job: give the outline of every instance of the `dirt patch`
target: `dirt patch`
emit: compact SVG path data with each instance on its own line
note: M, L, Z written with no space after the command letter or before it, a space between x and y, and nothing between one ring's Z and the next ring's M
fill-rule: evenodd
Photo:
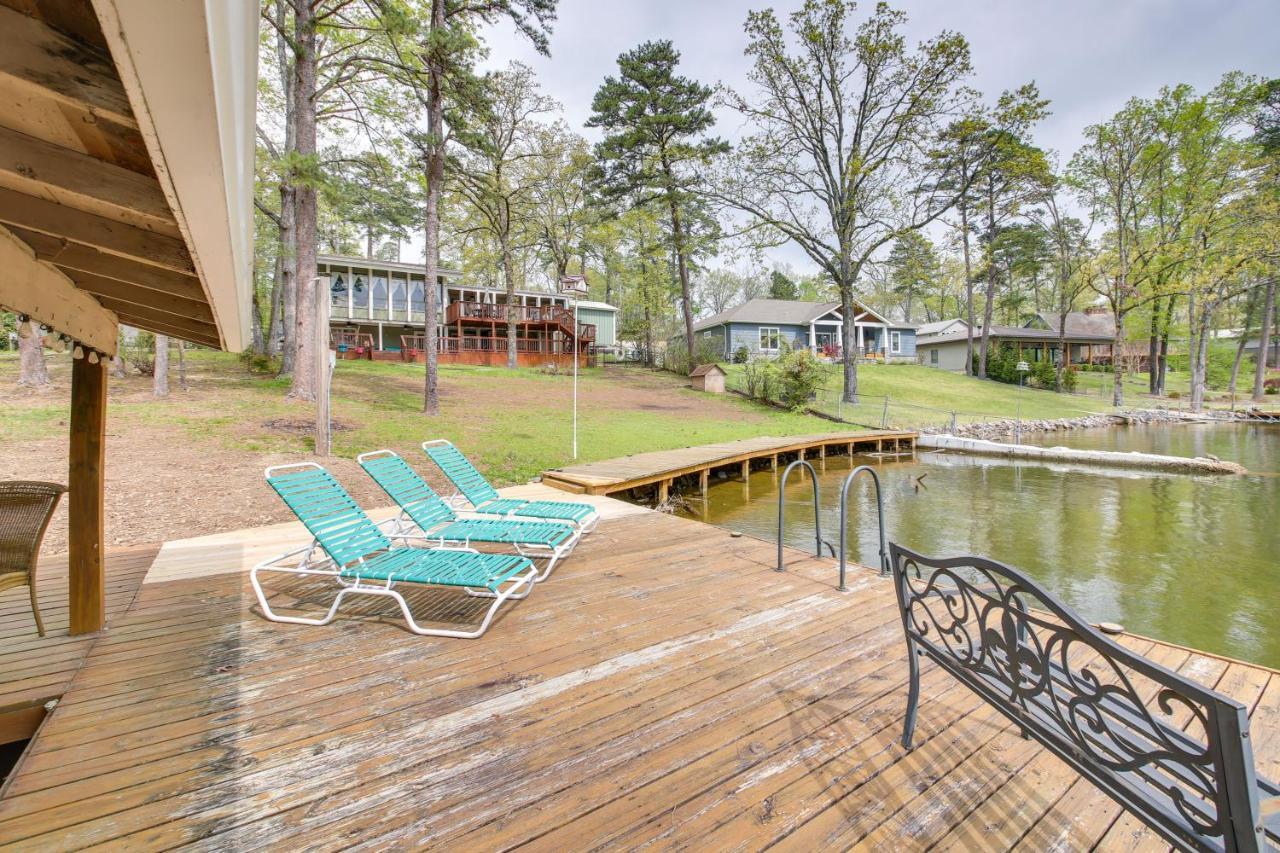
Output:
M304 436L313 434L320 419L312 420L301 418L274 418L263 422L262 426L267 429L290 434ZM335 432L349 431L360 428L358 425L337 419L331 419L331 430Z

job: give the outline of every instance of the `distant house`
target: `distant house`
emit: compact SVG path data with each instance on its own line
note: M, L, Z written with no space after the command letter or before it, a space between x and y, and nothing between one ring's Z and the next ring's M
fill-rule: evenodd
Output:
M967 322L959 318L935 321L918 325L916 329L917 341L927 336L938 336L954 332L963 333L968 327Z
M841 358L841 315L839 302L824 303L771 299L753 299L741 305L695 323L694 330L699 341L712 341L725 360L730 360L741 347L753 355L772 355L781 352L784 342L793 349L806 348L828 358ZM856 302L855 330L857 354L862 357L889 360L916 360L916 333L914 325L894 322Z
M1111 364L1115 342L1113 316L1103 308L1091 308L1084 311L1067 313L1065 323L1069 364ZM1030 362L1044 361L1058 363L1060 338L1058 330L1059 314L1042 311L1028 318L1022 326L991 325L989 337L993 343L1008 343L1016 347L1020 357ZM922 326L916 342L921 363L942 369L964 371L968 326L963 320L956 319L925 325L932 328L927 335ZM983 330L978 326L972 330L976 348ZM1132 357L1142 357L1135 349Z

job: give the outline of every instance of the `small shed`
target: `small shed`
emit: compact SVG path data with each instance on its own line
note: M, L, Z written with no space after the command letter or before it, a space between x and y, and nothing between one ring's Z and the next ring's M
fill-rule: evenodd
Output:
M712 393L724 393L726 373L717 363L698 365L690 374L692 385L695 390Z

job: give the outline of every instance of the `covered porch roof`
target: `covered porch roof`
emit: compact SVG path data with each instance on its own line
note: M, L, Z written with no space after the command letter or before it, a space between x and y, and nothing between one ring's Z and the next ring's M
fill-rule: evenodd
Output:
M209 346L238 352L247 342L252 275L252 199L258 10L254 0L0 0L0 306L74 343L69 427L68 542L69 634L91 633L104 626L106 593L103 566L103 500L107 357L116 353L120 323Z

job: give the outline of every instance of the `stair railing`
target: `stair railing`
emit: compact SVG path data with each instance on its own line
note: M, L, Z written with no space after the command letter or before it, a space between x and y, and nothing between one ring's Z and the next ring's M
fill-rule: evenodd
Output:
M879 531L880 574L885 576L889 575L889 561L885 527L883 498L878 473L869 465L860 465L850 472L845 479L841 489L839 506L840 524L839 549L839 591L847 591L846 580L847 548L848 539L847 530L848 524L847 515L849 487L857 475L865 471L873 480L876 497Z
M836 556L835 549L831 543L822 539L820 523L820 506L818 482L815 470L811 464L804 460L796 460L789 464L782 475L778 493L777 557L776 571L780 572L785 571L783 538L784 526L785 487L790 474L798 465L807 468L813 488L813 497L815 540L815 555L821 558L823 543L827 546L832 556Z

